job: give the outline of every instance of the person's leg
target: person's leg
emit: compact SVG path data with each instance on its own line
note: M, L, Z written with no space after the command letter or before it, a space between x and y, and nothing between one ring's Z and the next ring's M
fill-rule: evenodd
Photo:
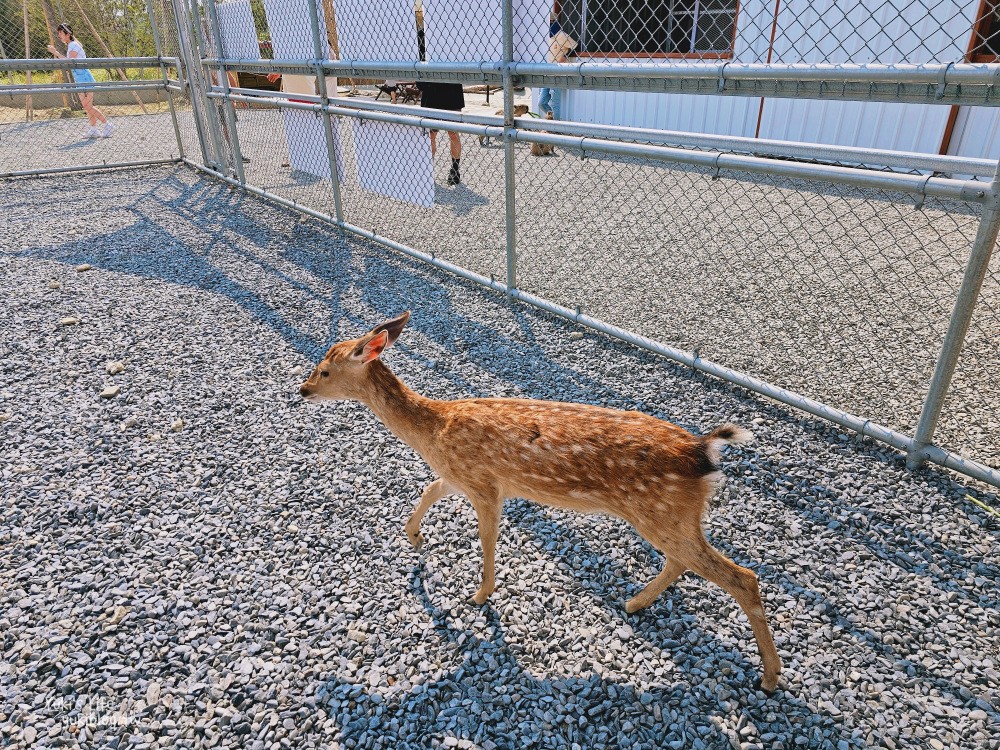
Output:
M553 120L561 120L562 104L564 90L556 88L558 89L552 89L551 100L551 110L553 114Z
M93 93L80 94L81 103L87 113L92 126L98 123L106 123L107 119L103 113L93 103L94 97Z
M550 111L550 101L552 93L552 89L546 87L541 89L539 101L539 111L543 114Z
M460 168L461 146L461 141L458 133L449 131L450 147L452 161L447 180L448 184L453 185L457 184L461 182Z
M91 127L95 127L97 122L96 115L96 110L93 106L93 94L89 93L80 93L79 98L82 106L88 118L88 121Z
M437 130L431 130L430 133L432 160L436 155L436 140Z

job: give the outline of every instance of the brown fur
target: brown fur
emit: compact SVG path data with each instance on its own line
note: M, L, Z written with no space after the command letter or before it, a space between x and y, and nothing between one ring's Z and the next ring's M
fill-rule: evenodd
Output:
M513 106L513 117L521 117L529 113L529 106L522 104ZM487 145L490 141L486 137L481 135L478 139L481 146ZM502 116L505 114L503 108L495 112L496 115Z
M733 425L725 425L700 438L675 425L639 412L627 412L580 404L517 399L469 399L442 401L426 398L408 388L377 358L400 334L410 315L406 312L358 339L335 344L300 389L303 398L352 399L366 403L392 432L419 453L441 478L427 487L404 529L413 546L421 546L420 522L430 506L444 495L465 494L478 514L484 561L483 581L473 600L482 605L495 589L495 549L503 500L518 496L568 510L608 513L624 519L666 556L664 570L625 606L630 613L648 606L678 577L689 569L722 587L735 598L750 620L763 663L762 689L774 690L781 664L767 623L754 573L731 562L707 543L701 521L716 484L718 451L722 444L745 442L751 434Z
M555 155L554 146L550 144L532 143L530 146L530 153L534 156L542 156ZM553 120L553 114L551 111L546 113L546 120Z

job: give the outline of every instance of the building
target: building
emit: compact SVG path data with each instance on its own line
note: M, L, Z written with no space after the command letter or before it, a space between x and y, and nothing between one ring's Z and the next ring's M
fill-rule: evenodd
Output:
M578 57L608 63L621 62L668 66L678 61L718 63L721 59L741 63L926 64L966 62L1000 62L1000 2L990 0L808 0L567 0L557 4L561 28L579 41ZM1000 159L1000 108L918 104L617 92L573 89L566 93L562 117L584 122L808 142Z

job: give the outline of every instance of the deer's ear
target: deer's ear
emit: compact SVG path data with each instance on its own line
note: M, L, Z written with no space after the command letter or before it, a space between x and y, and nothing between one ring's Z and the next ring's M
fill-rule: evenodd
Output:
M388 334L388 338L386 346L391 346L399 336L408 321L410 317L410 312L406 311L395 318L385 322L374 328L371 333L378 333L384 331Z
M360 342L352 354L352 358L364 364L378 358L388 345L388 333L384 330L372 335L370 335Z

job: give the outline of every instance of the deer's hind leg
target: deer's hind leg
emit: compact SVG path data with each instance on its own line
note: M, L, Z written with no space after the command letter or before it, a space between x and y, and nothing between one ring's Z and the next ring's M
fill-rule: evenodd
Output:
M425 488L418 503L406 524L404 528L408 538L415 549L419 550L424 542L424 538L420 531L420 526L422 519L430 507L441 498L449 494L454 494L458 491L442 479L440 477Z
M703 538L691 558L687 561L691 571L718 585L734 597L748 618L756 640L764 671L759 687L768 694L774 691L782 665L767 621L760 594L758 578L752 571L733 562L714 549Z
M700 515L696 512L685 513L682 509L680 516L667 520L662 517L655 517L632 522L637 532L654 547L665 556L663 570L637 594L626 603L626 612L630 614L648 607L678 578L691 568L682 560L683 556L677 546L684 539L692 535L702 536L700 524ZM692 508L698 508L693 503Z

